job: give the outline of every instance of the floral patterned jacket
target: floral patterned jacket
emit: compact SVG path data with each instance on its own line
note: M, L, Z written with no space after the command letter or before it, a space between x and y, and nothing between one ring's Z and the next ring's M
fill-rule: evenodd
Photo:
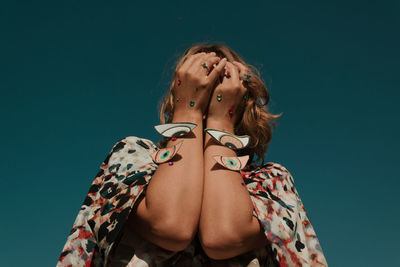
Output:
M98 172L79 211L57 263L57 267L66 266L106 266L110 252L126 221L135 202L148 184L157 167L151 158L151 154L158 149L151 140L130 136L117 142L102 163ZM295 188L293 177L285 167L277 163L269 162L256 168L246 167L241 173L254 206L253 215L257 217L263 226L265 234L270 243L276 264L280 266L328 266L314 230L308 218L301 200Z

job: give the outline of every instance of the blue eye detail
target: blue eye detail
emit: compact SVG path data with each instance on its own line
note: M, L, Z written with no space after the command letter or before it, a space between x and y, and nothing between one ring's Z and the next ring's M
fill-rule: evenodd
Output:
M246 166L248 159L249 161L249 157L248 155L239 157L226 157L218 155L214 155L213 157L215 161L221 165L226 168L234 171L238 171L242 169Z
M167 151L163 153L160 157L162 159L166 159L170 154L170 150L167 150Z
M229 159L226 161L228 165L232 167L236 167L237 166L237 162L232 159Z
M168 161L172 159L178 151L180 148L183 142L184 141L180 141L180 142L173 146L166 148L161 149L154 152L151 156L154 162L158 164L160 164Z

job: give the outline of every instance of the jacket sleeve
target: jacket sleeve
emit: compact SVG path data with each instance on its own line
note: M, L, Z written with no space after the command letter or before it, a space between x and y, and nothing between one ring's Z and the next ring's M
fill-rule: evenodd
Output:
M258 218L264 228L264 232L271 246L275 258L279 266L328 266L322 250L315 232L308 218L303 204L295 187L293 178L290 172L282 165L275 163L267 163L258 169L249 173L245 178L254 208L253 214Z
M79 211L57 263L57 267L72 266L83 266L87 267L94 266L104 266L107 262L107 257L115 241L124 225L135 202L144 190L156 169L156 165L152 162L151 154L156 148L154 144L149 140L131 136L118 141L112 148L105 159L101 164L99 171L94 179Z

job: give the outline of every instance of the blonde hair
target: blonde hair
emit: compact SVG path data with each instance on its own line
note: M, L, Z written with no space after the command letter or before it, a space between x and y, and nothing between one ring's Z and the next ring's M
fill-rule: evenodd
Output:
M274 115L268 112L267 106L270 97L266 86L260 77L259 71L253 66L244 62L235 51L226 45L222 44L217 44L197 43L185 51L183 55L177 61L175 69L168 93L165 98L161 100L160 116L160 120L162 124L171 122L173 117L174 105L173 89L175 86L176 76L176 72L190 55L202 52L215 52L217 56L221 58L226 57L229 62L237 61L246 66L251 74L251 78L249 82L244 83L248 93L246 102L243 111L242 116L239 121L235 126L235 135L250 135L250 141L247 147L238 151L238 156L243 155L250 155L249 164L256 164L255 156L264 163L264 157L268 149L268 145L272 138L272 125L275 129L278 123L278 118L283 114ZM169 139L165 138L158 143L159 148L165 147Z

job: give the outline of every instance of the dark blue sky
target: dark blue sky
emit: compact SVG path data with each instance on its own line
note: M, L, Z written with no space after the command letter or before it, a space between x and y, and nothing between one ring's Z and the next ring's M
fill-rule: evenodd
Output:
M399 131L399 28L399 2L391 1L285 1L276 4L271 1L224 1L219 3L211 1L178 1L138 3L131 1L97 2L81 1L11 1L0 5L0 105L2 129L1 148L2 215L0 222L2 233L0 246L2 266L55 266L81 204L100 165L115 142L124 137L132 135L159 141L153 126L159 123L157 104L168 87L174 63L185 49L197 42L223 43L233 48L246 61L259 69L271 95L269 110L274 113L284 112L270 145L266 160L281 163L292 173L298 191L313 225L330 266L400 266L398 254L400 232L396 225L400 218L397 197L400 184L398 171Z

